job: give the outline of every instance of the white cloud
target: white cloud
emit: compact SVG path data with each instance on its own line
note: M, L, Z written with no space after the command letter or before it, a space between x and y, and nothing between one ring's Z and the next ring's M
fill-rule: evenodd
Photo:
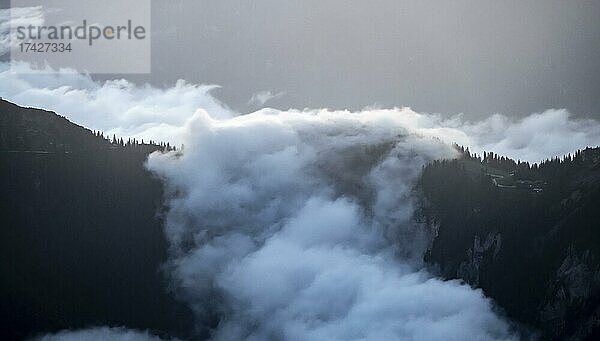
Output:
M218 314L222 320L212 337L217 340L245 339L334 340L358 339L365 340L404 339L420 340L513 339L508 325L492 311L490 302L478 291L457 282L437 280L421 268L420 259L426 240L423 227L413 222L413 188L422 166L430 160L455 155L449 146L423 134L428 131L416 126L417 116L408 110L360 112L298 111L281 112L269 109L242 116L217 120L201 110L187 123L184 154L154 154L149 161L149 168L164 178L171 194L166 226L173 250L171 268L174 281L201 321L208 315Z
M495 115L484 121L472 124L466 123L460 128L469 138L464 143L480 150L492 151L501 155L506 155L512 158L535 162L556 156L561 156L587 146L595 147L600 145L600 125L598 121L587 119L574 119L570 113L563 109L558 110L552 109L540 113L536 113L518 120L511 119L501 115Z
M53 110L79 124L112 135L167 141L179 145L184 134L183 127L199 108L206 110L214 118L225 118L239 115L211 96L210 92L216 85L193 85L180 80L172 88L160 89L148 85L137 86L123 79L97 83L88 76L76 73L72 70L61 70L57 72L42 72L33 70L26 64L14 64L0 63L0 96L17 104ZM485 150L525 161L535 162L572 152L578 149L600 144L600 124L594 120L575 118L564 109L552 109L520 119L514 119L498 114L481 121L471 122L463 120L461 116L446 118L439 115L417 113L409 108L365 109L363 113L381 114L396 116L396 120L424 136L435 137L447 143L459 143L479 153ZM319 110L308 110L309 115Z
M163 90L147 86L137 86L125 80L114 80L101 83L94 82L89 76L76 73L72 70L61 70L57 72L37 72L30 69L29 65L21 63L11 65L4 63L0 65L0 96L17 104L41 108L54 111L70 119L91 129L103 131L109 135L159 140L177 143L178 130L198 108L205 108L218 117L222 115L230 115L229 111L208 93L216 86L188 84L179 80L173 87Z
M263 106L269 101L273 99L278 98L284 95L285 93L283 92L273 93L269 90L270 91L261 91L254 94L252 96L248 102L249 105L256 106Z

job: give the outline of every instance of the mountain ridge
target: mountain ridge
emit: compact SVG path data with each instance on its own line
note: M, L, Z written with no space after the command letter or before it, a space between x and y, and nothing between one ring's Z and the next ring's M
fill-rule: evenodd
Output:
M125 143L114 136L112 141L49 111L20 107L2 100L0 104L0 192L3 198L0 203L0 214L3 218L0 233L0 332L3 340L18 340L65 329L105 325L116 327L126 326L150 331L156 335L183 337L191 330L191 314L185 306L169 295L168 282L161 269L167 258L167 244L162 227L162 183L145 169L144 162L151 152L170 149L164 144L142 144L132 141Z
M600 299L600 218L597 207L600 202L600 148L587 148L561 158L555 158L533 165L516 161L490 153L484 154L483 159L458 146L461 157L455 160L436 161L424 168L420 184L423 197L421 214L434 238L424 258L437 273L448 279L459 278L473 286L480 288L506 311L510 317L540 331L542 339L597 339L599 335Z

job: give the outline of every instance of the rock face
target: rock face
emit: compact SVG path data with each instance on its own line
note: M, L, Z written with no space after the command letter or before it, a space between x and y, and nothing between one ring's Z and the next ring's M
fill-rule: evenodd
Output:
M538 331L543 339L598 339L600 330L600 200L600 148L589 148L560 160L551 160L538 165L530 165L488 155L484 160L465 152L460 160L435 162L424 169L420 187L423 193L422 214L434 236L431 246L425 257L426 261L444 277L462 279L472 285L483 289L510 317Z
M479 284L479 275L481 266L485 256L487 255L491 255L492 259L495 259L499 252L501 247L501 237L500 233L488 233L482 243L480 236L475 235L472 247L466 251L466 259L460 263L456 273L458 277L473 285L478 286Z

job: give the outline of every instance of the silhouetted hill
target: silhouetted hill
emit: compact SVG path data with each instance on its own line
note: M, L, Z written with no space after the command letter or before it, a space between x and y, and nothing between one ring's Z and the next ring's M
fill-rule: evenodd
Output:
M36 109L24 108L0 99L0 145L0 150L7 151L78 151L108 148L110 144L108 140L100 139L89 130L75 124L52 112Z
M532 165L516 161L490 153L481 158L462 149L463 157L457 160L437 161L425 167L421 181L421 188L425 198L422 215L435 237L425 259L437 267L441 274L448 278L460 278L476 287L480 287L504 309L510 317L541 330L543 339L562 339L568 337L598 339L600 328L600 148L589 148L567 156Z
M5 101L0 101L0 211L2 219L0 231L0 336L4 340L17 339L67 328L80 328L98 325L121 326L180 336L191 329L189 311L169 296L166 282L159 268L166 258L167 245L158 214L162 204L162 185L142 166L148 154L159 149L167 149L165 145L141 144L136 141L109 140L48 111L22 108Z

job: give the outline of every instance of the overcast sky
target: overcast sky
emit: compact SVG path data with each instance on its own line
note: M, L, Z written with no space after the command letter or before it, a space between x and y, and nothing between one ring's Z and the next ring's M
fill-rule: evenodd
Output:
M153 2L153 73L147 76L128 76L134 82L149 82L157 86L172 86L180 77L190 82L217 84L223 87L214 94L237 111L249 111L265 105L285 109L289 108L320 107L358 109L368 106L409 106L418 111L451 114L465 112L469 118L480 118L496 113L521 116L551 108L566 108L577 116L600 118L600 1L413 1L383 0L356 1L342 0L223 0L217 1L176 0ZM115 76L102 76L97 79L107 79Z

